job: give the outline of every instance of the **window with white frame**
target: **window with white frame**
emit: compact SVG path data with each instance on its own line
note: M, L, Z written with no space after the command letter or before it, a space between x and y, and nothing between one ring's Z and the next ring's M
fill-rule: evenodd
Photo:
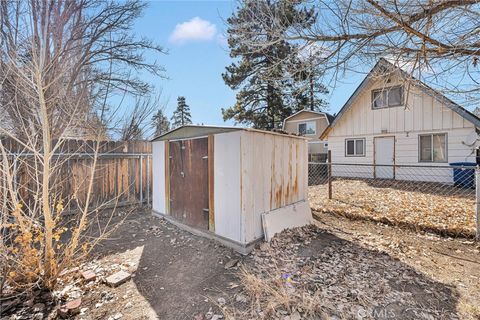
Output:
M375 90L372 91L372 108L375 109L394 107L403 105L403 86L397 86Z
M307 122L302 122L298 124L298 133L301 135L311 135L316 134L316 122L314 121L309 121Z
M345 142L345 152L346 156L365 156L365 141L364 137L359 139L346 139Z
M442 133L440 134L435 134L419 135L419 162L447 162L447 133Z

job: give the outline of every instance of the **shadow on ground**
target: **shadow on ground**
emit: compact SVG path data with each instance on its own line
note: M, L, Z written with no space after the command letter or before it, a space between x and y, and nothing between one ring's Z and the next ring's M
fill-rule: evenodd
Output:
M143 251L133 281L140 292L155 311L160 319L192 319L195 315L207 313L211 307L219 315L218 307L215 303L220 296L226 299L236 289L231 289L231 283L237 280L233 269L226 269L224 264L237 260L241 261L243 257L229 248L224 247L213 241L196 236L182 230L160 218L152 216L148 209L143 209L130 215L114 233L97 247L95 253L100 257L108 255L113 255L143 246Z
M181 230L162 219L152 216L146 208L129 216L112 236L98 247L95 253L100 256L110 255L143 246L143 251L133 280L139 291L149 303L160 319L192 319L200 314L204 315L212 306L218 314L218 308L212 302L223 296L229 305L245 310L251 301L238 305L233 297L242 287L232 289L232 284L239 281L234 269L225 269L225 263L237 259L255 273L269 272L274 260L277 271L290 273L305 278L305 294L319 294L318 315L338 315L357 319L360 306L367 318L390 319L440 319L457 319L456 308L458 297L456 291L449 286L436 282L407 265L385 253L367 249L351 241L347 241L316 227L310 227L305 231L287 231L266 249L257 249L253 255L243 257L213 241L202 238ZM341 312L335 308L340 303L346 307ZM250 313L250 318L256 318L257 314Z

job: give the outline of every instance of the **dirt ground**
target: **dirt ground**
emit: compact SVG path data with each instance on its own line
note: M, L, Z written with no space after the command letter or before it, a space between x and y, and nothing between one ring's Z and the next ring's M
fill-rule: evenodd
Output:
M316 225L287 231L247 257L244 263L246 270L241 276L244 287L243 294L250 297L243 308L231 307L226 311L237 319L417 319L480 319L480 264L479 245L467 240L453 239L426 234L418 234L383 225L365 221L352 221L336 215L318 213Z
M181 230L162 219L152 216L148 209L140 209L130 215L113 235L96 249L94 260L80 266L80 270L94 270L98 279L86 284L78 280L67 282L58 291L81 292L82 301L79 314L74 318L87 320L100 319L112 320L125 319L193 319L197 320L240 319L279 319L283 320L324 319L480 319L480 244L464 238L454 239L426 233L417 233L378 223L361 220L352 220L333 214L317 212L315 225L286 231L273 239L270 244L261 244L249 256L241 256L217 243ZM119 269L132 273L132 279L115 288L108 287L102 280ZM27 316L7 319L31 319Z
M319 318L356 319L360 316L373 320L372 312L380 312L378 318L384 315L397 315L392 319L480 319L480 245L466 239L446 238L430 234L420 234L366 221L354 221L332 214L316 213L316 227L306 230L288 231L273 241L269 246L263 245L248 256L243 257L213 241L197 237L143 211L130 215L117 232L97 249L99 261L93 263L97 268L126 265L135 277L116 288L110 288L100 282L94 289L87 291L83 298L83 311L76 319L217 319L233 317L237 319L297 319L315 319ZM245 269L250 277L262 278L266 274L280 284L287 273L294 291L283 290L291 306L285 309L279 301L274 313L258 299L245 277ZM262 283L262 295L269 294L269 282ZM226 269L224 264L232 264L238 261L238 265ZM303 297L301 303L295 300L299 296ZM310 307L305 306L306 301L310 301Z
M351 220L337 215L316 212L317 226L339 238L367 249L387 253L392 259L396 259L427 279L449 289L451 294L448 300L443 303L443 307L452 306L453 314L462 319L480 319L480 243L468 239L444 237L428 233L417 233L378 223ZM417 292L421 295L427 295L430 289L425 287L425 292Z
M115 289L102 284L87 293L83 300L87 303L81 305L89 308L76 318L81 319L129 319L192 319L196 316L205 314L220 315L217 300L221 298L227 299L236 288L231 284L235 280L234 271L236 267L226 269L225 264L243 258L230 249L224 247L213 241L202 238L181 230L162 219L151 215L148 209L130 215L113 235L95 250L99 260L93 264L98 267L117 265L125 265L133 275L131 280Z
M366 180L357 180L339 179L332 182L332 200L327 199L328 191L326 184L309 187L309 198L312 209L325 212L331 212L349 217L367 219L407 227L414 230L425 230L453 236L461 235L471 237L475 234L475 198L473 189L465 189L439 184L402 181Z

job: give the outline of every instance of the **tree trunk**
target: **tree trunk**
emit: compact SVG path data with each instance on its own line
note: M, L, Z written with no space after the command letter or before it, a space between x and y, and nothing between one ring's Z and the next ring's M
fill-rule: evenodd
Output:
M268 82L267 89L267 108L270 121L269 129L272 130L275 128L275 114L274 110L273 93L273 86L269 83Z
M313 68L311 67L309 75L310 93L310 110L313 111L314 111L314 89L313 72Z

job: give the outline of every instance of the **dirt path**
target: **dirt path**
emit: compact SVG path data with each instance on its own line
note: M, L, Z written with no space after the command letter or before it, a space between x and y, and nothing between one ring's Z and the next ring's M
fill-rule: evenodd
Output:
M101 283L95 290L90 290L84 298L86 302L83 306L89 308L77 319L114 319L120 315L122 319L194 319L195 316L207 314L210 310L212 315L221 314L217 306L217 300L221 298L228 299L234 290L231 284L236 278L233 274L236 267L226 269L224 264L243 257L213 241L198 237L179 229L162 219L153 216L146 210L131 215L115 233L96 250L96 254L99 258L98 266L126 265L133 273L132 280L116 288L111 288Z

